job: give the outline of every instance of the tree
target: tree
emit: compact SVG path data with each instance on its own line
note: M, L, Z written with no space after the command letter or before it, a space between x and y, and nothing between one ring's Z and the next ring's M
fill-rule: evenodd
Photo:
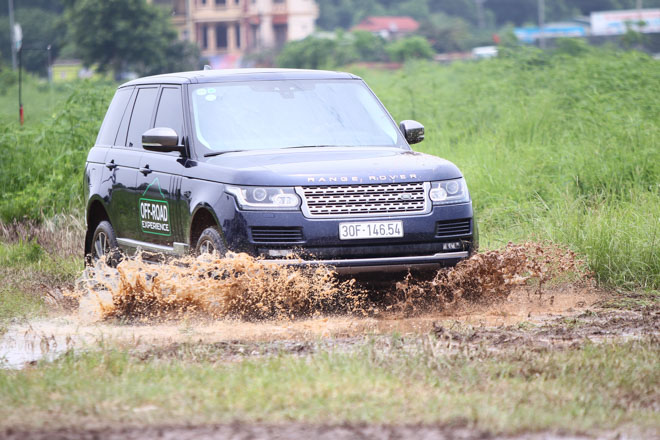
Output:
M314 69L325 68L331 68L344 65L358 60L358 56L352 42L352 38L343 32L337 32L334 38L320 38L311 36L299 41L289 42L277 58L277 65L281 67Z
M35 8L59 14L63 11L63 4L61 0L16 0L14 5L17 12L23 9ZM0 15L7 16L8 12L8 3L4 1L0 3Z
M394 41L387 46L387 50L392 60L395 61L404 62L413 59L429 59L433 58L434 52L429 42L425 38L418 36L413 36Z
M373 61L377 62L382 61L387 61L389 57L385 48L386 44L385 40L381 37L366 31L354 31L352 34L354 48L360 61Z
M127 70L134 70L140 75L164 72L170 70L189 70L197 67L193 61L195 51L185 43L177 41L177 34L164 9L147 4L145 0L66 0L65 16L69 27L70 35L77 48L77 52L87 66L96 65L98 70L102 72L112 70L116 76Z
M57 14L41 8L21 8L16 10L16 22L20 24L23 30L23 46L26 50L22 54L24 68L29 71L45 75L47 71L48 55L46 49L50 44L53 60L57 55L63 39L64 29ZM9 26L8 20L0 20L0 51L9 65L11 58L11 46Z
M438 52L450 52L467 50L472 47L473 34L468 23L463 19L456 17L451 17L441 13L433 14L422 22L420 28L420 34L428 39L434 49Z

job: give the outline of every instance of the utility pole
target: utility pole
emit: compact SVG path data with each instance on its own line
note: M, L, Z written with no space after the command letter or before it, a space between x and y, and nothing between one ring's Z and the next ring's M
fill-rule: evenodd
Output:
M24 113L22 97L22 55L23 51L22 47L18 49L19 67L19 87L18 91L19 91L18 95L19 103L19 120L21 127L24 123Z
M14 4L13 0L8 0L8 8L10 27L9 31L10 31L11 50L12 60L12 66L13 70L17 70L17 53L16 44L14 40L14 30L15 26L14 17Z
M52 84L53 80L52 59L52 52L51 54L52 45L49 44L46 49L47 51L47 71L49 84L53 85Z
M541 49L545 49L546 45L544 26L545 26L545 0L538 0L538 14L539 38L539 44Z

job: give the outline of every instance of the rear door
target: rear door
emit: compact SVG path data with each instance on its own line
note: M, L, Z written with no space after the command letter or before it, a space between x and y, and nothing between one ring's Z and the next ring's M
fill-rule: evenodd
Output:
M168 153L154 152L144 150L140 160L138 178L140 221L140 240L166 246L173 246L174 242L183 242L180 218L180 200L181 176L187 160L176 152ZM160 90L158 103L152 127L164 127L174 129L179 136L179 145L183 142L185 133L182 92L181 86L173 85L163 85Z
M139 239L138 216L138 193L137 184L138 170L143 152L141 145L141 135L151 124L156 101L158 94L159 86L145 86L136 88L121 123L114 146L106 157L106 167L112 171L111 179L112 189L109 214L118 237L122 238Z

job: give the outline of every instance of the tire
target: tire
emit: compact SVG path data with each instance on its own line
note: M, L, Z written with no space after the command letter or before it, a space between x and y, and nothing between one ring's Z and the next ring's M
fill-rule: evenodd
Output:
M107 264L112 267L116 267L122 259L122 255L119 249L116 234L110 222L104 220L98 224L93 234L90 249L90 253L87 257L88 264L94 265L100 259L105 256Z
M220 256L224 257L227 252L227 250L222 236L216 227L208 227L202 231L195 248L195 254L198 255L209 253L217 252Z

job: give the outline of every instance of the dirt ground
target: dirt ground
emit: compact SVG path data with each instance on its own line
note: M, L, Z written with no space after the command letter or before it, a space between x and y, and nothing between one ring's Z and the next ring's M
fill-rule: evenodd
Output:
M594 305L608 297L606 292L567 285L549 289L540 298L527 289L517 289L507 299L489 304L457 305L441 312L425 313L412 317L396 312L384 312L368 317L344 316L324 316L308 319L247 322L239 320L202 320L194 318L164 322L139 322L129 324L116 320L89 323L74 313L66 313L50 318L12 325L0 340L0 355L10 367L20 368L22 364L33 362L42 357L53 358L70 348L82 348L95 345L101 341L112 342L139 352L149 353L166 352L181 344L190 343L215 345L222 356L239 357L254 353L260 355L278 352L309 352L312 346L332 347L338 349L347 348L369 337L392 334L411 335L434 333L452 339L471 334L470 341L481 342L503 341L513 339L518 342L526 340L541 344L561 342L576 338L635 335L651 323L638 312L620 313L610 317L604 312L593 312ZM553 321L578 318L585 324L571 331L556 335L550 333L559 331L541 330ZM522 331L521 327L535 329ZM616 319L616 325L609 318Z
M71 347L79 349L106 341L125 347L138 359L165 358L187 358L195 347L203 347L204 360L215 362L235 362L243 359L281 354L309 355L322 350L349 351L364 345L366 339L377 345L391 343L392 333L407 338L430 337L440 340L447 351L476 346L490 350L555 350L591 342L660 336L660 309L656 306L613 310L606 307L613 294L605 291L571 285L548 288L540 298L529 288L518 288L505 300L484 304L461 305L438 312L408 317L390 311L369 317L327 316L310 319L249 322L234 320L188 320L158 323L128 323L118 321L84 322L76 314L64 313L48 319L13 325L0 340L0 352L14 369L28 366L40 358L52 359ZM10 430L0 431L0 439L202 439L291 439L295 438L340 439L525 439L648 438L647 434L631 437L609 432L602 435L577 436L554 432L526 433L520 436L499 437L466 425L434 426L415 425L403 426L357 425L264 424L236 422L211 426L91 427L29 432Z
M310 319L249 322L237 320L200 320L195 318L166 322L146 322L128 323L115 320L90 323L80 319L76 314L64 314L50 318L12 325L0 340L0 356L8 367L17 369L35 362L40 358L53 359L70 348L81 349L94 346L101 342L117 344L141 358L178 356L187 345L203 345L215 355L214 361L233 361L248 357L287 353L305 355L321 350L349 350L369 339L376 343L394 334L409 338L427 334L446 341L448 346L481 345L495 350L519 347L536 348L551 348L616 339L622 340L660 334L660 311L656 308L642 308L616 311L603 307L611 294L605 291L570 285L551 287L540 298L528 288L517 289L507 299L485 304L460 304L442 311L425 313L410 318L392 311L368 317L344 316L322 316Z
M317 426L294 423L282 425L248 424L236 422L231 424L195 427L178 426L137 428L93 429L86 430L77 428L40 432L0 431L0 438L7 440L16 440L28 438L36 440L95 440L99 439L116 440L199 440L234 439L239 440L292 439L303 439L314 438L318 440L339 440L358 439L391 440L406 439L429 440L485 440L489 439L514 440L528 439L533 440L587 440L595 437L564 435L560 432L528 433L521 436L505 437L494 436L487 433L461 426L425 426L421 425L399 426L348 425L331 426L321 425ZM621 439L626 437L605 436L596 438L610 439L614 438Z

